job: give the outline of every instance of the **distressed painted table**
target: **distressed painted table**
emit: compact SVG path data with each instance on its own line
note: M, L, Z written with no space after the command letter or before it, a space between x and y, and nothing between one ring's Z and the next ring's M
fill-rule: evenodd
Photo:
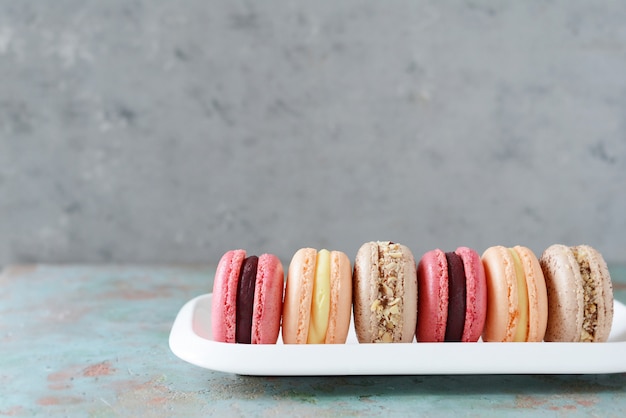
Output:
M178 416L215 415L302 416L451 414L465 416L499 416L531 413L548 416L624 416L626 412L626 374L585 375L399 376L275 378L238 376L205 370L179 360L168 349L168 336L173 319L185 301L211 290L214 267L38 266L13 266L5 269L0 277L0 416ZM626 268L611 268L617 297L626 302Z

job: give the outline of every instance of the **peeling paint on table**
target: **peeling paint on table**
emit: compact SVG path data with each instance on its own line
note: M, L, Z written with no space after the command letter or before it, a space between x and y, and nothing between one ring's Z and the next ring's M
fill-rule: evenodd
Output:
M498 416L528 412L548 416L623 416L626 409L626 374L586 375L390 376L310 377L249 377L213 372L185 363L170 352L168 345L169 331L177 312L186 301L211 289L215 267L125 266L41 266L8 266L0 277L0 416L193 416L197 415L258 416L347 416L439 414L470 416ZM626 301L626 267L611 268L617 300Z

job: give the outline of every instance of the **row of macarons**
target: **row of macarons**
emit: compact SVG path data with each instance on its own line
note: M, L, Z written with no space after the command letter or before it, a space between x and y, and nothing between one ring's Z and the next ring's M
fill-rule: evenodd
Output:
M371 241L359 247L353 264L344 252L302 248L295 252L286 271L276 255L249 256L242 249L227 251L219 261L214 282L212 300L212 337L214 341L236 343L275 344L280 336L285 344L345 343L352 322L359 343L396 342L531 342L550 341L573 342L602 342L608 340L613 318L613 295L610 274L602 255L589 245L568 246L559 244L551 245L538 257L527 247L492 246L481 254L467 246L448 253L435 248L416 260L408 246L388 241Z

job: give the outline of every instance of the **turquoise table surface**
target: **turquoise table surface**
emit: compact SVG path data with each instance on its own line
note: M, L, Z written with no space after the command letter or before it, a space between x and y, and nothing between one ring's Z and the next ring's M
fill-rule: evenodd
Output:
M0 416L208 416L274 416L411 415L506 416L532 413L539 416L626 416L626 374L586 375L484 375L307 377L248 377L210 371L186 363L172 354L168 346L169 330L178 311L191 297L210 292L215 267L63 266L7 266L0 277ZM617 300L626 302L626 268L611 268Z

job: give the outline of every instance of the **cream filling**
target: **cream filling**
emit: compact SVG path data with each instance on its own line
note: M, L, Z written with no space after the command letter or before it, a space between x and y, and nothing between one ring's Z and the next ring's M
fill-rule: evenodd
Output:
M314 282L313 283L313 292L311 308L311 313L307 341L308 344L319 344L324 343L326 336L329 321L330 307L330 251L323 249L317 253Z
M401 327L402 323L401 316L403 303L401 297L403 290L403 276L402 259L403 255L399 244L387 242L378 242L378 293L377 297L371 305L370 310L374 313L376 324L377 324L374 342L383 342L387 343L396 341L400 341L402 332Z

